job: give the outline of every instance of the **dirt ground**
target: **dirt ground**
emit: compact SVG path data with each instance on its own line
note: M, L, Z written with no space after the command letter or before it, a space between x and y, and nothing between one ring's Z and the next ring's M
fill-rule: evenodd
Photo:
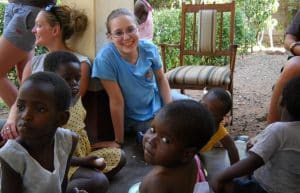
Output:
M266 117L272 92L272 87L280 75L280 70L287 60L287 54L279 51L260 51L248 55L238 56L234 76L234 84L233 107L233 125L227 127L233 137L240 135L246 135L250 137L254 136L267 126ZM197 91L188 91L187 94L200 99L202 94Z
M258 52L248 55L242 57L238 57L237 61L236 70L234 76L233 117L233 125L228 128L232 136L243 135L247 135L251 137L255 136L260 131L266 127L266 117L268 110L268 108L272 93L272 87L280 75L280 70L287 60L287 54L277 51L275 52L266 51L262 52Z
M234 102L233 115L233 125L228 127L233 137L239 135L247 135L251 137L255 135L266 126L266 114L272 91L272 86L278 77L279 76L281 67L285 64L287 58L287 54L278 51L274 52L260 51L262 52L256 52L248 55L240 56L237 59L236 68L234 76L234 94L233 98ZM0 109L0 118L7 118L7 109ZM187 91L192 95L200 98L201 94L197 91Z

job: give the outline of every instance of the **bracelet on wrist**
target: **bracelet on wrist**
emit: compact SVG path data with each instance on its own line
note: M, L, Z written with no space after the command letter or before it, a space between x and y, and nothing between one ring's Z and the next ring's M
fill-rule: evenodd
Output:
M289 47L289 51L294 55L295 55L294 50L294 48L298 45L300 45L300 42L294 41L296 42L291 43Z

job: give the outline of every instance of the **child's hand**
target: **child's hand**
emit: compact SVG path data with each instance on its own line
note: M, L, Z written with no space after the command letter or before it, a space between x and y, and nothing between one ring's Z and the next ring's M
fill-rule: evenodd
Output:
M93 156L88 156L84 158L83 157L85 165L88 167L95 168L99 170L103 170L106 166L105 160L102 158L98 158L97 156L91 155Z
M73 192L76 193L88 193L88 192L84 190L79 190L77 187L73 189Z

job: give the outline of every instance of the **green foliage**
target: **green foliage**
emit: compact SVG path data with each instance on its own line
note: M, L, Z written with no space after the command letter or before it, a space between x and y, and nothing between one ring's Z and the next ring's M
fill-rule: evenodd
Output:
M153 13L154 23L154 43L158 44L161 43L166 43L179 44L180 38L180 14L181 10L179 9L160 9L162 10L157 10ZM166 52L167 58L167 65L168 63L167 69L173 67L172 64L174 65L179 63L179 50L177 49L167 49L167 54Z
M153 8L154 7L156 9L167 9L179 7L179 1L169 0L149 0L149 2Z
M3 30L4 20L4 16L5 8L6 4L4 3L0 3L0 34L2 34Z
M178 44L180 43L181 9L161 9L155 11L153 15L154 19L154 41L157 45L161 43ZM236 9L235 26L235 43L239 45L239 53L245 53L250 46L256 41L255 32L254 30L245 24L246 17L244 13L241 9ZM201 63L220 64L227 63L223 58L212 59L211 57L204 57L200 58L196 57L185 57L185 64L201 64ZM166 53L167 57L166 59L167 69L169 69L179 64L179 49L175 48L169 48ZM229 24L229 15L224 14L224 19L225 17L223 29L224 37L228 36L230 27ZM185 44L190 47L192 42L191 38L187 37ZM229 39L224 39L223 42L224 47L229 46ZM191 20L193 18L188 16L187 20ZM187 21L187 24L192 23ZM186 32L187 34L192 32ZM187 28L191 30L191 28Z
M278 0L238 0L236 1L237 5L237 8L241 9L245 15L246 17L245 23L247 27L251 26L251 29L253 29L255 33L255 37L257 38L259 32L263 30L266 25L266 20L271 17L274 12L276 11L278 3Z

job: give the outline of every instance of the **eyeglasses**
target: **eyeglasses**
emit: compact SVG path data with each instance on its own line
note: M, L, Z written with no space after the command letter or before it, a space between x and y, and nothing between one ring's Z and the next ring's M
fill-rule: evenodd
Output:
M57 15L55 11L56 7L55 4L50 4L46 6L44 10L47 12L48 12L55 16L56 19L60 26L61 24L61 23L60 19Z
M115 38L120 39L124 37L124 34L126 34L131 37L137 33L137 28L135 27L130 27L125 31L120 31L118 30L112 33L109 33Z

